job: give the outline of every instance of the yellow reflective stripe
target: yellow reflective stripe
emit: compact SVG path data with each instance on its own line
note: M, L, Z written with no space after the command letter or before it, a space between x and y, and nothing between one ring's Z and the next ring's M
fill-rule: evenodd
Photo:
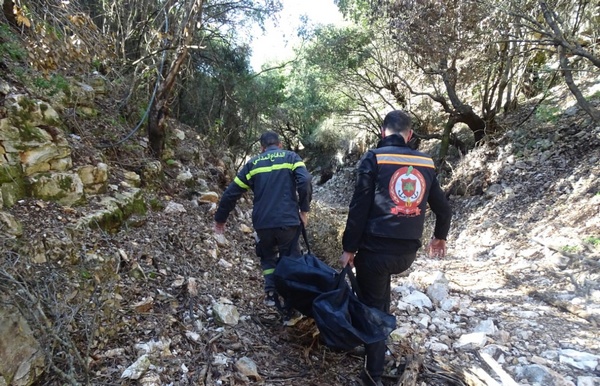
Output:
M377 164L383 164L406 165L419 166L431 168L435 168L434 162L431 158L420 156L407 155L389 154L377 154Z
M270 268L272 269L267 269L263 271L263 275L266 276L266 275L273 274L275 270L275 268Z
M292 168L292 170L294 170L299 167L305 167L305 166L304 162L300 161L300 162L295 163Z
M247 180L250 180L254 175L262 173L267 173L276 170L287 169L294 170L294 169L299 163L295 164L287 163L283 163L265 167L261 167L253 169L246 175Z
M234 180L235 183L242 188L246 190L249 189L249 186L242 181L236 176Z

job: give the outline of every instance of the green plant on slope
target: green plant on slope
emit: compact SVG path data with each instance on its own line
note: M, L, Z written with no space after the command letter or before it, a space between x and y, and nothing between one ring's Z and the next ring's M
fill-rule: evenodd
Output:
M535 114L537 119L544 122L554 123L557 122L560 115L560 111L559 107L542 104L537 109Z
M562 251L566 253L575 253L579 251L579 247L578 246L566 245L561 248Z
M8 25L2 24L0 27L0 57L7 56L14 60L20 61L26 59L26 51L17 43L13 33Z

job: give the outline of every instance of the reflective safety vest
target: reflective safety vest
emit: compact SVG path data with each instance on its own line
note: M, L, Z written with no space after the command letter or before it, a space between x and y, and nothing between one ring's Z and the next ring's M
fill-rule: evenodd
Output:
M411 149L405 145L403 138L398 135L391 135L381 141L376 149L369 150L363 157L358 168L356 187L350 206L347 224L343 239L343 248L347 251L355 251L359 248L361 239L367 235L399 239L418 240L422 238L426 211L428 203L436 215L436 237L446 239L449 230L451 215L451 208L436 178L434 161L427 154Z
M225 222L229 214L242 194L250 189L254 192L252 221L255 229L262 229L300 225L299 211L308 212L312 195L311 176L300 156L291 151L281 149L276 146L270 146L262 153L249 160L224 192L215 216L215 222Z

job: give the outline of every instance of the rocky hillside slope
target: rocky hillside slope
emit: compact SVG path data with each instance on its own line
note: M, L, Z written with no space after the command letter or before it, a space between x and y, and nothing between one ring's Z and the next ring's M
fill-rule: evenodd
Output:
M189 128L172 121L168 157L162 164L146 158L144 134L138 133L120 147L99 147L99 140L123 138L130 130L113 125L114 103L107 94L97 97L94 106L100 113L87 117L67 108L62 111L60 128L69 144L70 170L86 166L106 165L102 189L81 193L76 203L61 204L26 195L2 210L0 285L3 324L0 351L0 384L37 384L174 385L353 385L363 362L359 351L334 352L321 344L314 323L308 318L292 327L283 327L277 313L262 304L262 278L254 251L248 198L242 201L228 224L227 240L213 237L212 218L218 197L234 171L226 155L208 153L206 144ZM557 89L549 102L558 107L551 120L538 114L519 126L531 105L503 121L506 131L453 163L453 178L445 182L455 214L447 259L433 260L421 255L408 273L394 278L393 310L399 328L391 335L384 385L600 385L600 179L600 129L570 102L563 90ZM352 189L352 165L321 186L315 186L315 202L308 236L315 253L334 266L340 252L339 235ZM124 192L134 189L136 205L123 206ZM411 384L401 375L404 369L418 380ZM18 338L12 347L7 344L10 335Z

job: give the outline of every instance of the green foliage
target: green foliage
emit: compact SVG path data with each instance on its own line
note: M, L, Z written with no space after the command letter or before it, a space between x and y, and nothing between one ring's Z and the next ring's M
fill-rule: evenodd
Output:
M58 184L60 189L68 191L72 189L73 185L73 180L71 177L67 176L64 176L66 177L60 179Z
M305 144L305 160L309 169L314 170L333 171L340 165L351 141L353 134L349 131L341 129L343 123L337 122L333 119L329 119L320 124Z
M341 75L346 74L351 70L355 71L366 66L367 60L371 58L370 44L373 38L369 31L355 27L348 27L338 28L329 26L318 30L316 33L316 38L307 48L305 52L307 58L310 64L319 66L324 70L330 71L332 75Z
M96 58L92 60L92 66L95 71L101 71L103 64L101 60Z
M355 23L359 23L366 24L373 19L374 15L376 18L376 10L371 9L371 2L363 0L335 0L335 3L338 7L341 13L347 18L354 21Z
M542 68L546 66L549 58L548 57L548 53L544 51L537 51L532 57L530 67L537 68L537 69Z
M556 123L561 113L559 108L555 106L551 106L546 104L541 104L536 110L535 115L537 119L543 122Z
M14 181L19 181L22 177L22 171L20 165L12 165L5 163L0 165L0 184L6 183L10 183Z
M303 59L257 74L251 73L248 62L248 51L241 47L235 47L223 42L213 42L199 57L192 53L194 66L197 70L189 80L179 99L180 103L181 120L198 128L212 149L231 149L232 153L241 159L248 154L256 152L257 139L264 130L274 130L282 136L285 147L297 150L304 146L316 145L317 139L314 135L322 123L334 113L344 114L350 110L348 98L338 86L339 80L332 75L341 73L337 57L330 59L332 55L343 56L343 66L357 69L365 59L358 47L364 45L364 36L353 33L349 30L340 31L323 29L321 41L336 41L337 44L316 45L313 51L322 54L318 59L327 63L321 66ZM357 47L349 51L348 46Z
M26 52L18 45L14 43L10 42L0 43L0 56L8 55L11 59L20 61L24 60L26 56Z
M145 202L143 198L135 198L131 203L131 204L124 208L123 207L123 211L126 217L128 217L134 214L141 215L145 215L147 212L147 207Z
M53 75L48 79L41 77L37 77L32 80L32 84L39 89L45 91L48 96L53 96L61 91L67 93L69 92L69 82L65 78L60 75Z
M600 99L600 90L595 91L594 93L589 96L589 99Z
M23 48L18 42L17 39L7 24L0 24L0 57L8 56L10 59L20 61L24 60L27 56L26 52Z
M156 198L153 198L149 200L149 202L150 208L154 211L160 211L164 209L165 207L165 206L160 200Z
M566 253L575 253L579 251L581 249L577 246L566 245L561 248L562 251Z
M148 108L148 106L146 105L138 105L137 108L138 121L142 119L143 117L144 121L142 122L146 122L148 121L148 117L149 116L145 115Z
M210 147L219 149L230 148L238 150L246 148L246 138L256 138L259 127L261 109L267 107L271 98L265 95L260 83L250 74L247 50L243 47L233 47L225 41L217 41L202 51L202 56L193 51L192 58L193 66L196 70L192 77L188 79L186 86L181 92L179 100L181 121L196 127L206 137Z
M26 77L26 73L25 69L18 67L13 69L13 73L21 83L25 83L27 79Z
M596 236L589 236L591 237L587 237L584 241L589 244L593 245L595 247L599 247L600 245L600 237Z

